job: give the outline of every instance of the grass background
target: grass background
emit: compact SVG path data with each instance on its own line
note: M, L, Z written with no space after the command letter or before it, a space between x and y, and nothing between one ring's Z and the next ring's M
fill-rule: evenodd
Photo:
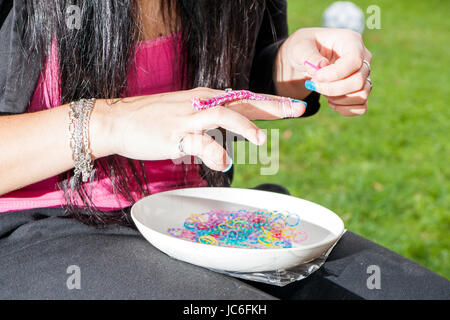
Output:
M354 1L365 12L368 5L377 4L381 10L381 30L364 30L365 45L374 55L371 78L375 86L369 102L369 112L362 117L344 118L328 107L326 99L321 98L322 106L320 112L311 118L257 123L262 128L280 128L280 169L276 175L268 176L259 175L262 165L236 165L233 187L252 187L261 183L277 183L286 186L293 195L321 204L338 214L344 221L346 228L394 251L450 279L450 246L449 163L450 157L449 128L450 109L443 97L449 98L450 31L450 0L411 0L407 1L378 0ZM298 28L320 26L323 10L334 1L288 0L288 13L291 33Z

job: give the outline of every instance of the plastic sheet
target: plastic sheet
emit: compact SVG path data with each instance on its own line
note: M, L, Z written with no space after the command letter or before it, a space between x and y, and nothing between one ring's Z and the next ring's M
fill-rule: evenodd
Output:
M336 242L325 252L314 260L307 262L286 270L278 270L262 272L243 273L237 272L232 272L210 269L213 271L242 279L264 283L281 287L306 278L315 272L323 265L336 244L337 244L342 236L346 231L345 229L344 231Z

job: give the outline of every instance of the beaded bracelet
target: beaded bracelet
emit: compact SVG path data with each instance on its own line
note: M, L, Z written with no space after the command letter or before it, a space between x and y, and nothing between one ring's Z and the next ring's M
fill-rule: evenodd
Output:
M83 182L87 182L90 177L92 181L94 164L92 158L89 142L89 120L96 99L81 99L81 100L69 103L69 123L70 145L72 152L72 158L74 162L74 175L71 180L71 187L73 188L77 183L81 174Z

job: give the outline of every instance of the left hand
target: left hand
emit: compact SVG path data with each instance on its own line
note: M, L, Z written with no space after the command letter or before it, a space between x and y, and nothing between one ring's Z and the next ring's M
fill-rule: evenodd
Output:
M368 109L368 98L372 88L372 84L369 77L372 58L371 54L364 45L361 35L354 31L343 29L319 28L305 28L297 31L288 38L279 50L276 67L275 82L280 95L295 97L302 99L310 93L304 86L306 80L312 81L316 91L328 99L328 104L336 111L344 116L363 115ZM308 61L321 69L317 71L303 62Z

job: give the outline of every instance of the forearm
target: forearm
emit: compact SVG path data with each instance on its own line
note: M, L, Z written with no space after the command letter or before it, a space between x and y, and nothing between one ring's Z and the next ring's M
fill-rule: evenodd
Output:
M0 117L0 195L7 193L25 186L48 178L73 168L72 152L69 144L68 121L68 115L69 105L63 105L58 107L38 112ZM103 100L97 100L91 115L89 128L90 136L90 145L94 159L109 155L108 136L108 120L109 108Z

